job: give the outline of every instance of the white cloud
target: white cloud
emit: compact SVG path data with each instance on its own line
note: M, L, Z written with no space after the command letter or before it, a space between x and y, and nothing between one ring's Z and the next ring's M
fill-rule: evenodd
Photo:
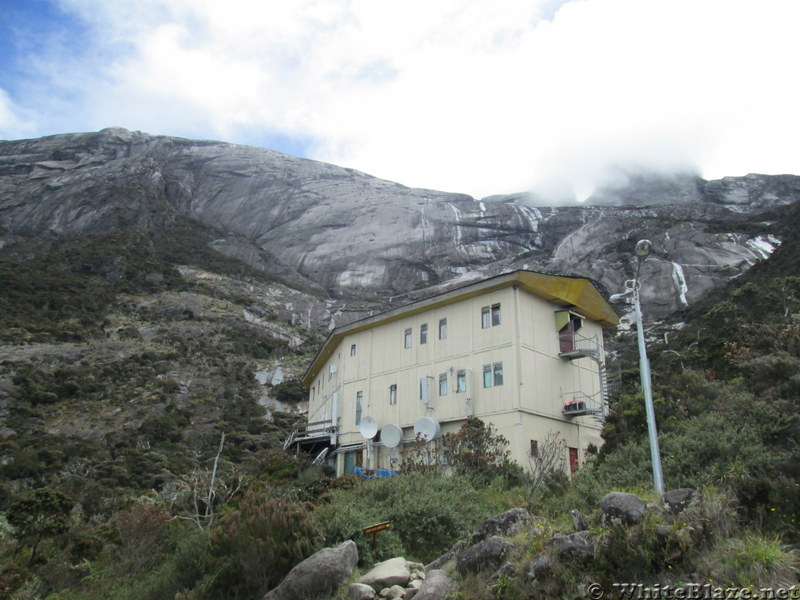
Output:
M91 29L80 64L48 54L49 68L41 68L54 87L80 95L72 130L119 125L151 132L251 142L273 132L312 140L311 157L349 166L409 185L467 192L478 196L567 183L584 195L612 164L666 169L695 167L706 177L760 172L800 172L800 155L791 148L800 134L797 114L800 61L793 29L800 16L800 4L793 0L501 0L491 3L474 0L408 0L400 4L371 0L228 0L141 0L131 3L96 0L62 0L62 7L79 15Z
M22 114L23 112L11 99L5 89L0 88L0 139L16 139L31 134L35 129L34 124Z

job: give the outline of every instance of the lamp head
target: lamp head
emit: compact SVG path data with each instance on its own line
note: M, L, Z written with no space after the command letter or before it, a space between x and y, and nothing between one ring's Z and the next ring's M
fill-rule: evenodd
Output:
M634 253L637 257L639 261L644 261L650 254L652 250L652 244L648 239L643 239L638 241L634 249Z

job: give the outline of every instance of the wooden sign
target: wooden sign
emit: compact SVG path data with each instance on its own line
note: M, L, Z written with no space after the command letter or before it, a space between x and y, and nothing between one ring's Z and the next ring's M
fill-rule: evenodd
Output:
M391 524L390 521L386 521L367 527L363 529L363 534L366 535L372 534L373 537L372 542L372 549L375 549L377 545L377 536L378 532L391 528Z

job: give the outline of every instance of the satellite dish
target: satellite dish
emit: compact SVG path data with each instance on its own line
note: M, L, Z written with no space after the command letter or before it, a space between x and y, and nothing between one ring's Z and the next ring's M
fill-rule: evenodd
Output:
M397 424L386 424L381 430L381 442L388 448L394 448L398 446L402 440L403 434L402 430Z
M378 431L378 423L373 417L369 417L362 418L359 426L359 430L362 436L366 439L371 439L375 437Z
M436 438L440 432L440 426L438 421L429 417L421 417L414 423L414 432L416 436L426 441L430 441Z

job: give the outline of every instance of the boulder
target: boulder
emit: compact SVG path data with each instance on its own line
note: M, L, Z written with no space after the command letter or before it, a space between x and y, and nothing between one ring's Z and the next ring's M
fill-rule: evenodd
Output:
M568 558L584 563L594 558L594 544L591 535L586 531L565 535L556 535L546 542L545 546L555 549L559 558Z
M332 593L335 589L349 578L358 561L358 551L356 545L352 540L348 540L336 548L325 548L317 552L295 566L286 576L277 587L271 590L264 596L264 600L302 600L309 597Z
M553 561L548 555L538 555L531 563L528 570L528 579L541 579L547 576L550 572L553 566Z
M456 570L461 575L472 572L477 572L491 568L495 568L506 560L509 552L514 549L513 545L498 536L493 536L470 547L459 556L456 562Z
M531 516L527 509L523 508L515 508L504 512L483 522L477 527L470 540L470 545L474 545L486 539L491 536L510 536L521 526L531 520Z
M394 585L406 586L410 580L411 574L404 557L396 557L377 564L369 571L359 579L359 582L370 586L377 590L384 588L389 588Z
M428 572L427 576L419 590L414 596L414 600L444 600L456 588L456 582L441 570L435 569Z
M456 556L462 552L467 546L467 542L460 540L453 545L450 550L424 567L425 572L427 573L431 571L440 569Z
M574 527L577 532L588 530L590 525L588 517L574 509L570 511L573 522Z
M629 493L617 492L611 492L604 497L600 502L600 507L602 511L604 524L609 525L620 523L631 525L637 523L641 520L646 509L646 503L634 495Z
M353 583L349 589L349 595L352 600L374 600L376 593L372 587L361 583Z
M504 576L508 578L514 577L516 574L516 570L514 566L511 562L506 562L496 570L487 580L487 584L491 585L497 582Z
M392 585L389 590L386 596L387 600L395 600L399 598L403 598L406 594L406 587L399 585Z
M696 500L699 496L695 490L691 488L680 488L665 492L663 497L664 503L669 512L676 514L681 512Z

